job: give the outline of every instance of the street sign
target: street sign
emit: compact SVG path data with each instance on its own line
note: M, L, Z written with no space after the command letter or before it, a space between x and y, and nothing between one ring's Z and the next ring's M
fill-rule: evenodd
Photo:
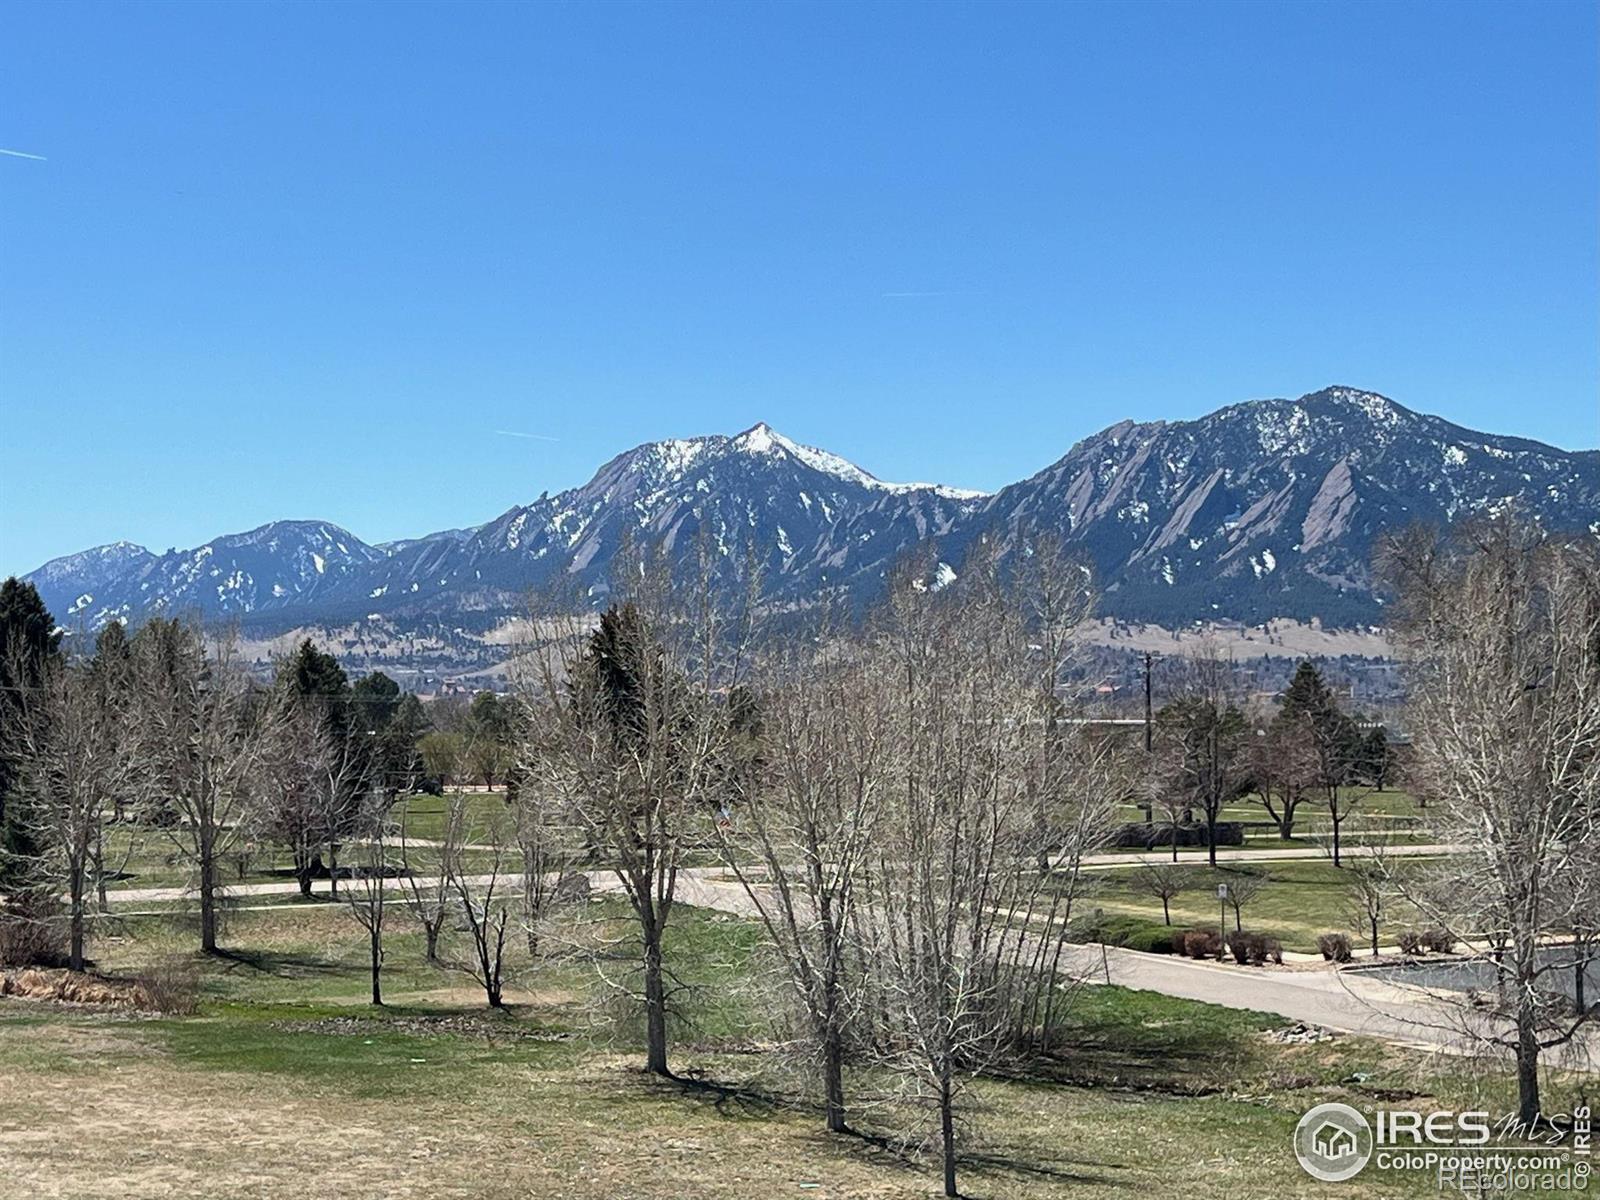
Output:
M1226 900L1228 895L1228 888L1226 883L1217 885L1217 896L1219 900Z

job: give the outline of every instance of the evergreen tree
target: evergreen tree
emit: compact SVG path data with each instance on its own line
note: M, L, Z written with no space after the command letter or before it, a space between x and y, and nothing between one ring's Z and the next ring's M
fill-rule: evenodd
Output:
M34 842L22 806L25 802L18 789L20 765L14 736L21 716L23 691L41 687L50 661L58 654L61 634L33 584L11 577L0 586L0 895L15 894L33 885L32 868L38 858L39 848Z
M280 664L277 674L278 684L305 711L318 713L335 736L343 736L351 730L353 713L352 690L346 673L335 657L318 649L310 639L305 639L293 654Z
M631 603L607 609L591 638L582 683L592 689L593 706L618 746L643 738L647 721L645 693L650 641L642 616Z
M351 689L356 724L362 729L376 733L385 731L393 720L401 702L401 689L395 681L382 672L373 672L356 681Z
M347 675L336 659L306 639L289 658L280 663L276 680L294 708L319 731L330 768L317 789L293 780L280 798L278 836L296 845L303 872L321 866L313 856L312 841L320 841L327 847L330 891L337 893L339 844L356 832L363 813L363 801L381 768L378 740L356 722L358 711ZM302 890L308 890L309 874L302 874Z
M370 739L372 763L372 782L391 798L412 787L420 771L418 740L430 725L420 703L414 695L402 692L398 684L382 672L374 672L356 681L350 692L356 736Z
M1382 725L1374 725L1362 739L1360 750L1360 768L1364 781L1380 791L1384 789L1393 769L1394 753L1388 742L1386 732Z
M510 770L515 756L513 746L515 736L516 714L511 702L503 700L493 692L483 691L474 696L468 715L470 769L490 788Z

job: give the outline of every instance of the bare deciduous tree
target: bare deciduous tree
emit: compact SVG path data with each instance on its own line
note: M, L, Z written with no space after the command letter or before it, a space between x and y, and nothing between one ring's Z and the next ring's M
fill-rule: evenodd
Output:
M877 994L882 996L885 1060L937 1116L946 1195L956 1195L956 1104L965 1080L1016 1044L1020 1013L1048 1014L1039 997L1059 960L1059 934L1044 917L1077 880L1076 859L1096 818L1065 818L1060 791L1076 772L1051 772L1045 806L1071 864L1051 856L1046 872L1038 869L1040 822L1038 761L1039 675L1025 615L1004 602L992 559L972 553L961 586L935 595L912 575L893 589L872 643L875 689L863 700L885 713L885 794L858 911ZM1052 746L1104 766L1113 756L1103 746L1075 737ZM1096 789L1096 797L1124 795L1119 789Z
M1251 771L1261 804L1278 829L1280 838L1286 841L1292 839L1299 808L1316 781L1317 760L1307 717L1295 714L1279 714L1252 740L1250 758Z
M386 888L389 881L388 806L383 791L374 791L368 794L352 832L356 834L357 851L351 879L345 890L344 899L351 913L368 935L371 1001L374 1006L382 1006L381 976L387 900Z
M444 869L449 892L460 912L471 941L471 955L454 964L473 978L484 990L490 1008L504 1008L503 996L506 962L506 939L510 916L504 890L511 877L506 868L502 822L489 822L486 827L476 827L469 823L467 798L458 793L447 802ZM473 852L488 854L488 862L469 866L466 856L470 847L483 846L478 838L488 838L487 847Z
M1429 810L1443 838L1469 848L1435 867L1419 868L1408 892L1423 910L1468 947L1496 949L1502 972L1495 1023L1483 1034L1515 1052L1521 1119L1532 1123L1540 1114L1540 1055L1573 1039L1588 1014L1576 1012L1554 983L1567 964L1544 946L1552 935L1569 935L1593 918L1591 882L1600 867L1600 566L1593 543L1562 539L1507 515L1466 528L1447 543L1417 532L1389 546L1386 566L1401 598L1397 633L1408 661L1415 760L1414 786L1429 796Z
M1226 901L1235 918L1235 931L1242 931L1242 909L1250 904L1260 893L1265 883L1264 876L1251 873L1247 871L1231 871L1226 882Z
M425 940L425 960L431 964L440 965L439 948L440 937L449 914L451 893L448 865L456 857L453 839L461 834L460 824L446 821L440 845L418 846L407 833L408 813L402 817L398 830L400 872L405 885L404 902L407 914L422 928Z
M1191 812L1197 809L1205 822L1209 864L1216 867L1217 830L1223 808L1241 795L1251 782L1249 724L1234 702L1231 665L1215 652L1203 652L1190 656L1185 663L1188 680L1182 694L1163 708L1159 715L1160 735L1168 748L1163 758L1170 772L1167 785Z
M139 778L152 808L168 805L176 820L164 830L196 873L202 951L216 952L222 866L233 845L244 836L263 789L262 773L269 749L283 724L283 711L272 695L255 686L240 664L231 635L209 643L197 627L157 618L148 622L132 640Z
M1143 863L1130 879L1130 885L1135 890L1162 903L1165 924L1171 926L1170 902L1187 890L1190 883L1187 870L1172 863L1150 860Z
M45 663L37 687L19 691L7 723L11 755L20 765L19 793L25 800L21 807L39 854L32 876L66 898L69 966L76 971L84 970L88 907L97 889L104 825L115 797L123 795L133 771L125 719L125 698L101 671L52 659Z
M883 721L881 711L870 703L870 665L855 643L825 623L822 632L801 646L775 649L763 666L759 725L747 715L744 732L761 746L746 765L755 777L740 789L720 827L725 861L744 887L785 967L819 1059L827 1127L834 1133L848 1129L844 1079L847 1034L855 998L848 978L858 876L874 843L883 778Z
M664 938L688 847L713 841L712 824L729 795L728 769L736 736L729 701L746 673L749 609L727 605L727 580L718 578L718 555L702 539L693 576L674 580L661 562L627 552L613 575L631 597L604 613L597 628L574 622L546 639L532 656L528 760L534 780L560 798L593 862L617 878L639 927L648 1071L668 1075L668 977L664 957Z
M1346 868L1345 884L1349 913L1354 923L1367 933L1371 952L1375 958L1380 952L1380 929L1390 918L1404 890L1406 865L1403 859L1392 854L1388 840L1380 836L1372 840L1361 857Z

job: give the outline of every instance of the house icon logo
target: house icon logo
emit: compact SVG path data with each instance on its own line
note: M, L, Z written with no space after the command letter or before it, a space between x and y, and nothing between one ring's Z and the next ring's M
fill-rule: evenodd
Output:
M1303 1169L1314 1178L1328 1182L1338 1182L1352 1178L1365 1167L1372 1154L1373 1138L1369 1123L1359 1111L1345 1104L1329 1103L1315 1106L1302 1117L1295 1130L1293 1141L1295 1154Z
M1325 1158L1341 1160L1356 1152L1356 1143L1354 1135L1336 1123L1329 1121L1320 1127L1313 1136L1313 1148Z

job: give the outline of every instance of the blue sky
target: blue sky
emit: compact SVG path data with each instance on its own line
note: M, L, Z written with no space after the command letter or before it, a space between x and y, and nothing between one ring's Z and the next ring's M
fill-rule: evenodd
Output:
M8 450L0 477L0 573L120 537L165 550L281 517L325 517L372 541L482 521L541 493L581 483L604 458L644 440L770 424L884 476L991 488L1041 469L1079 438L1121 418L1191 418L1226 403L1347 382L1471 426L1578 447L1597 446L1597 8L1556 4L1040 4L10 5L0 51L0 146L44 159L0 155L0 401Z

